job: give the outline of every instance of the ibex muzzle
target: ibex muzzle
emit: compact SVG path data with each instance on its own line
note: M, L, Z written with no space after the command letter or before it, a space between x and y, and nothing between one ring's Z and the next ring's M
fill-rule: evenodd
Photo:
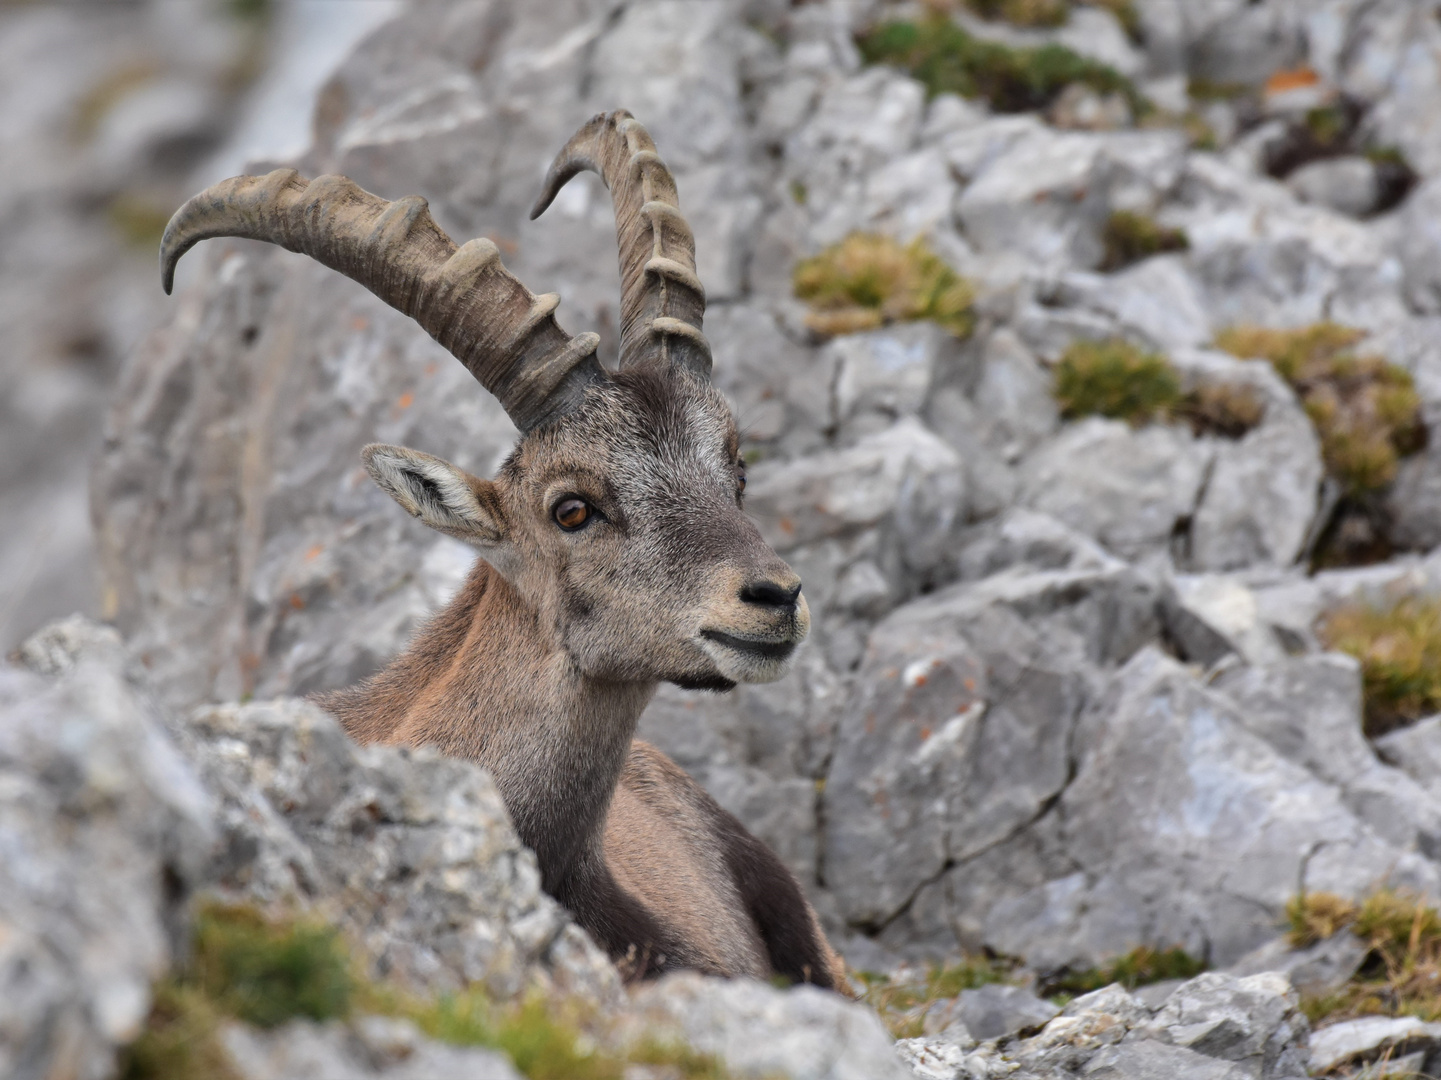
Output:
M495 244L477 239L458 247L438 228L420 197L385 202L338 176L306 181L290 170L225 181L190 200L173 218L162 241L161 264L168 292L177 258L206 236L243 235L302 252L354 279L415 319L499 398L523 435L494 480L478 478L420 451L373 444L362 452L370 474L410 515L477 548L482 556L461 593L389 668L360 686L322 700L360 740L429 745L482 762L493 774L522 837L537 853L546 886L636 975L682 965L727 974L779 975L836 986L840 968L796 883L779 861L662 754L631 737L657 682L720 690L781 677L810 626L800 581L742 513L745 471L732 412L709 382L712 355L701 330L705 294L695 272L693 234L679 210L674 181L643 127L624 111L594 117L559 153L532 216L542 213L562 185L583 169L599 173L614 196L621 267L621 341L618 371L609 373L595 360L596 334L566 335L555 322L556 295L535 296L502 267Z

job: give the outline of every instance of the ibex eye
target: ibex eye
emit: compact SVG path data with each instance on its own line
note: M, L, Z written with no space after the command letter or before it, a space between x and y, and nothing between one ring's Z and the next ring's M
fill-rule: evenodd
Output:
M559 526L568 531L574 531L585 525L591 517L591 507L582 499L575 497L567 497L558 502L553 510L553 517Z
M746 469L744 460L737 461L737 490L738 494L743 494L746 488Z

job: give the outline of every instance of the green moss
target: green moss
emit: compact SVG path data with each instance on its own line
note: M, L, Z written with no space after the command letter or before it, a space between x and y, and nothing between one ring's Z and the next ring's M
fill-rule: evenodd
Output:
M1006 981L1014 966L1006 961L982 957L972 957L950 965L931 967L923 975L913 979L895 979L886 975L860 971L855 975L865 989L861 1000L876 1010L892 1034L899 1038L920 1036L926 1009L934 1002L954 997L962 991L990 983Z
M797 264L793 276L794 294L812 307L807 323L820 334L839 334L874 328L895 321L932 320L962 338L974 328L971 307L974 295L971 286L919 238L906 246L886 236L857 232L824 251Z
M349 954L333 928L311 920L268 919L251 907L212 905L202 910L196 924L191 979L223 1012L261 1027L273 1027L299 1016L323 1021L348 1015L355 986Z
M1266 359L1295 388L1320 437L1326 468L1351 497L1382 491L1393 481L1401 457L1420 449L1426 441L1419 400L1410 373L1378 356L1357 356L1350 348L1362 338L1362 332L1327 321L1291 331L1249 326L1231 328L1218 336L1216 346L1237 356Z
M1120 338L1099 342L1078 341L1067 349L1054 371L1054 394L1066 418L1096 415L1125 420L1135 425L1166 417L1179 407L1183 400L1179 379L1168 361L1160 354L1146 353Z
M1100 967L1067 973L1049 983L1048 989L1052 994L1078 996L1118 982L1129 989L1170 979L1189 979L1205 971L1206 964L1178 947L1161 950L1140 946Z
M1188 238L1183 230L1161 226L1154 218L1144 214L1121 210L1110 214L1103 229L1102 236L1104 252L1100 270L1113 271L1159 253L1186 250L1189 246Z
M1017 112L1046 108L1070 83L1082 83L1103 94L1118 92L1126 97L1134 114L1140 116L1151 108L1132 82L1111 68L1053 43L1036 48L1015 48L975 38L947 18L937 15L918 21L897 20L883 23L857 38L863 59L870 64L891 64L902 68L924 84L930 97L950 91L970 98L982 98L999 112Z
M792 199L798 205L805 205L808 198L808 190L806 185L802 182L798 180L793 180L789 188Z
M1441 710L1441 600L1412 596L1386 606L1356 604L1339 607L1322 618L1317 632L1326 646L1352 655L1360 662L1363 679L1365 733L1372 738Z
M1222 82L1192 77L1188 83L1188 96L1195 101L1230 101L1252 94L1252 88L1243 83Z

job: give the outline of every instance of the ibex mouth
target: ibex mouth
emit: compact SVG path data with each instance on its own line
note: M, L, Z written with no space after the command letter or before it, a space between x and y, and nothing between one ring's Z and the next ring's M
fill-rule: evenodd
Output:
M700 632L704 638L735 651L770 660L781 661L788 659L795 649L797 644L793 641L777 641L769 639L755 639L739 637L715 630L705 629Z

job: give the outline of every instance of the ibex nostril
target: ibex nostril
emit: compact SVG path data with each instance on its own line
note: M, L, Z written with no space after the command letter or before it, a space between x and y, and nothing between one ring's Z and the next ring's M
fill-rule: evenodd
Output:
M747 585L740 591L740 598L743 602L761 605L783 607L793 607L801 591L801 583L797 582L792 586L783 586L771 581L759 581Z

